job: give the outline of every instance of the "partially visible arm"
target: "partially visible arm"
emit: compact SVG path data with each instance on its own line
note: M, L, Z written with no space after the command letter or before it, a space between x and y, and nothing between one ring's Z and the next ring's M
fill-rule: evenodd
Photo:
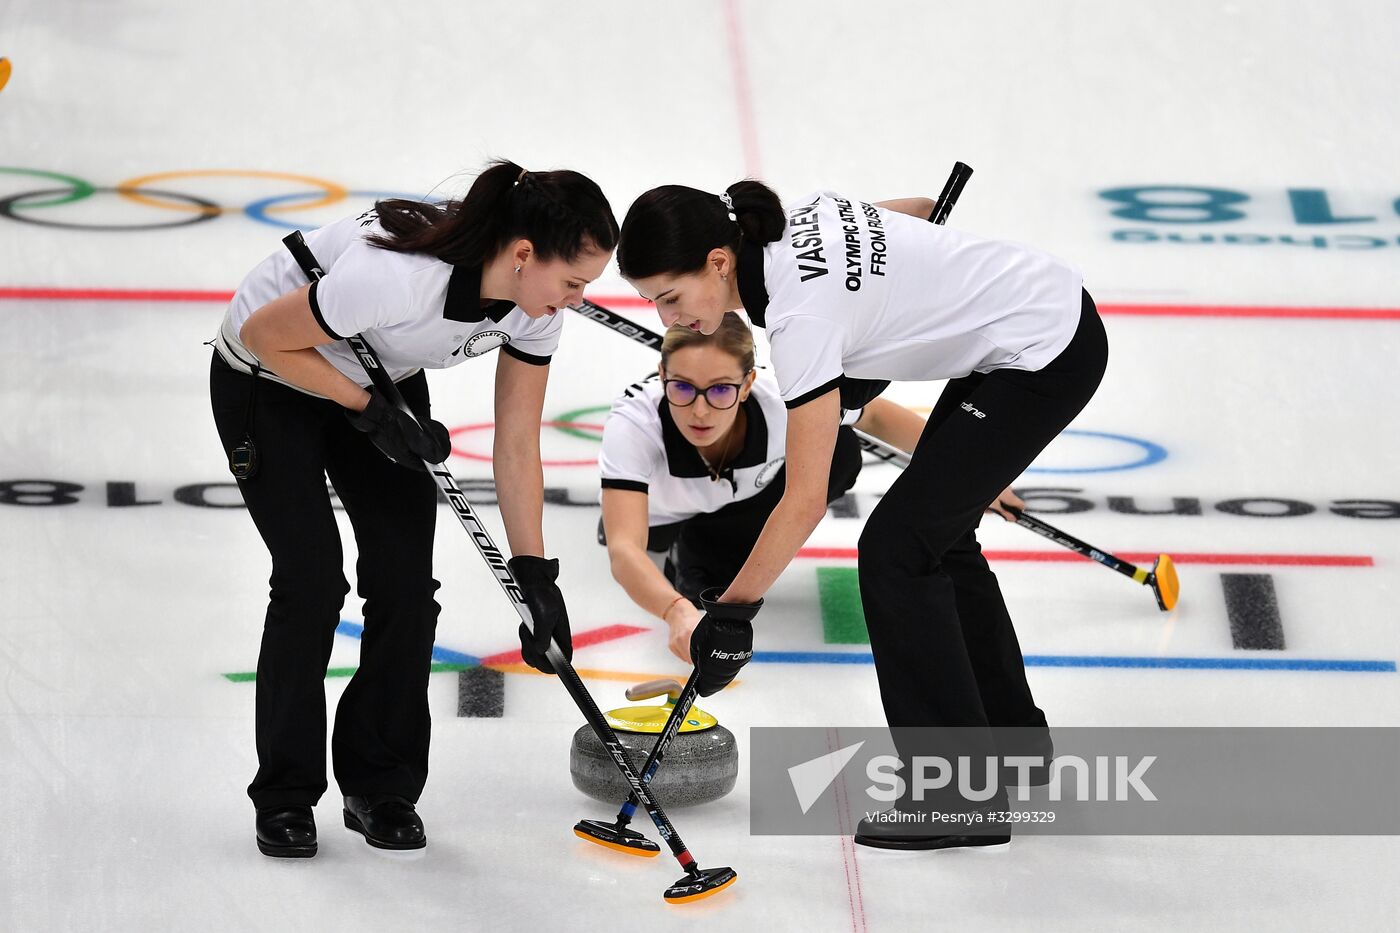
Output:
M646 493L632 490L605 488L602 492L602 512L611 572L614 578L640 608L659 618L679 595L646 553L648 530L648 497Z
M549 367L529 364L503 352L497 353L494 409L496 427L493 448L493 470L498 501L511 555L545 557L542 528L543 478L540 450L540 425Z
M861 416L856 422L854 427L907 453L912 453L926 424L925 420L912 411L891 401L877 398L866 405Z
M876 399L865 406L863 413L854 426L863 432L911 454L926 424L925 420L902 406L884 399ZM1024 509L1024 501L1014 493L1010 486L986 509L999 515L1008 521L1015 522L1015 516L1003 508L1003 504L1008 504L1018 509Z
M325 333L312 314L308 298L309 284L275 299L254 312L242 326L239 336L244 345L270 370L289 382L334 401L349 409L361 412L369 402L369 393L340 372L313 347L335 342L335 338Z
M700 612L676 591L646 553L648 530L647 494L636 491L604 488L602 495L603 518L612 575L638 606L666 622L670 630L669 647L678 658L688 663L690 636L702 616Z
M795 556L825 514L828 477L840 419L839 390L834 390L789 411L786 438L786 484L782 498L768 519L748 559L720 600L726 602L753 603L760 599Z
M1025 507L1025 503L1013 490L1009 485L986 510L999 515L1009 522L1016 522L1016 517L1004 508L1007 504L1022 512Z
M929 198L915 197L876 202L874 206L927 220L931 217L936 205L935 201Z

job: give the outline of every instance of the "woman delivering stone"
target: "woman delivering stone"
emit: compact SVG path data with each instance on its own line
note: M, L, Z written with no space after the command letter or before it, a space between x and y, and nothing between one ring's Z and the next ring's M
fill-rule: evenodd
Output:
M690 636L700 620L699 595L708 588L726 588L739 571L785 487L784 448L788 415L771 372L755 370L753 334L738 315L725 315L713 335L675 326L665 333L659 370L618 397L604 426L601 457L603 525L612 574L637 605L668 623L670 650L683 661L690 662ZM925 423L915 413L878 398L848 417L862 430L910 451ZM847 427L838 431L823 502L834 501L851 488L861 469L861 456L855 436ZM661 570L647 553L667 554Z

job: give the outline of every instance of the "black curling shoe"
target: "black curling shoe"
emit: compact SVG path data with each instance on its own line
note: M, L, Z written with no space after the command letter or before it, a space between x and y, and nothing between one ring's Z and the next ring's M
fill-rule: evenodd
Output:
M968 847L992 847L1009 845L1011 838L1009 834L984 835L956 834L938 835L912 835L890 831L882 825L862 820L854 836L854 843L867 847L897 850L935 850Z
M317 854L317 831L311 806L289 806L258 809L256 817L256 837L259 850L266 856L281 858L310 858Z
M363 835L368 844L381 849L402 850L421 849L427 844L424 828L412 802L401 796L385 794L371 794L361 797L347 795L344 799L344 822L346 827Z

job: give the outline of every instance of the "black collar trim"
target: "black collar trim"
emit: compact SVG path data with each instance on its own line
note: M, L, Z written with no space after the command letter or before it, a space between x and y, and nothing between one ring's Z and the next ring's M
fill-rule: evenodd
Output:
M711 471L699 452L683 435L671 416L669 405L663 396L657 407L662 427L662 436L670 475L680 478L710 478ZM745 444L738 455L719 475L733 483L734 469L764 465L767 461L768 432L761 405L751 392L749 397L741 404L747 418Z
M512 302L501 300L493 301L482 307L480 295L482 267L453 266L444 303L443 318L464 323L479 323L488 318L494 323L499 323L515 306Z
M737 280L740 296L749 319L756 326L765 327L765 315L769 300L764 277L764 254L763 247L745 240L741 245L737 272Z

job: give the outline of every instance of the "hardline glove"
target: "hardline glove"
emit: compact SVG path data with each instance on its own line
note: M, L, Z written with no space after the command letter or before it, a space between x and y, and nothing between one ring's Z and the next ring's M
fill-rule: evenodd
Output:
M762 606L763 600L752 603L719 602L724 588L711 587L700 594L701 607L705 614L692 634L690 644L691 657L698 674L698 694L707 697L726 687L752 657L752 620Z
M544 673L551 674L557 673L545 655L552 640L557 642L566 658L572 661L572 643L567 609L562 593L556 584L559 570L559 560L526 555L513 557L506 564L519 587L533 618L534 626L533 633L523 622L519 629L523 659L530 666Z
M371 389L369 403L362 412L346 411L346 416L354 428L367 434L374 445L390 460L408 468L425 471L424 461L434 464L442 463L451 454L451 439L446 427L441 423L425 416L421 425L410 415L397 407L376 389Z

